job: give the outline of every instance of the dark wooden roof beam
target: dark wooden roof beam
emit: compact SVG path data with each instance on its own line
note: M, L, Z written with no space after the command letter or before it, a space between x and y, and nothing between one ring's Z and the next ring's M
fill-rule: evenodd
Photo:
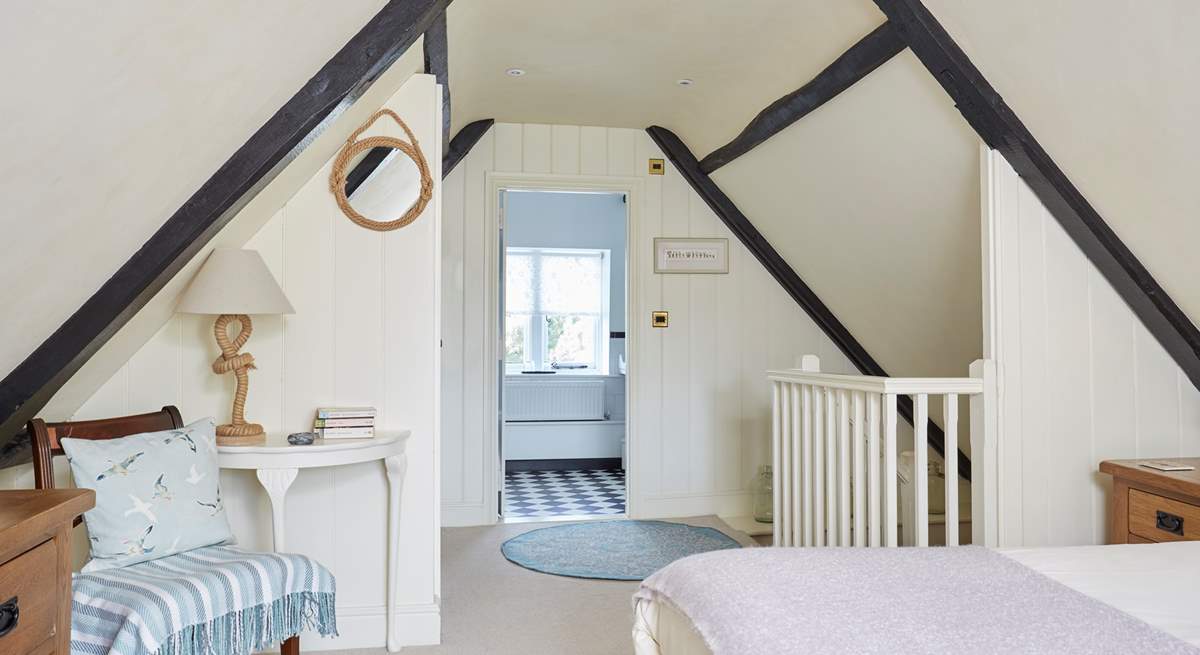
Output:
M654 126L646 129L650 136L678 169L693 189L817 325L838 347L861 373L868 375L887 376L886 372L840 321L708 175L701 170L699 163L687 147L674 133L663 127ZM931 420L928 425L929 445L941 455L945 456L945 436L941 428ZM913 420L912 398L900 395L897 399L899 413L911 424ZM958 451L959 473L964 479L971 480L971 463L964 453Z
M777 100L762 111L748 124L734 140L712 152L700 161L700 169L706 175L731 162L810 113L869 74L904 49L905 45L890 24L885 22L855 44L804 86Z
M451 115L451 95L449 81L448 40L446 12L444 11L437 16L424 35L423 44L424 64L426 73L434 75L442 88L443 103L442 112L443 133L442 144L442 152L443 158L448 151L450 139Z
M23 431L24 423L38 413L55 392L225 225L339 115L355 101L442 16L450 0L391 0L191 196L78 310L0 382L0 459L7 450L4 443Z
M494 123L494 119L483 119L471 123L463 127L454 137L450 143L447 153L443 159L442 173L443 179L457 166L479 140L484 136Z
M947 92L967 121L988 146L1000 152L1093 264L1104 276L1195 385L1200 389L1200 331L1080 192L988 81L920 0L874 0L900 37Z

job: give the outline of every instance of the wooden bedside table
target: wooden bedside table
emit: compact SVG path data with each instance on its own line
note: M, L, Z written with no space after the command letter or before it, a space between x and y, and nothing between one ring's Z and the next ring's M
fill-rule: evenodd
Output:
M1139 466L1139 462L1153 460L1109 460L1101 462L1099 470L1113 477L1109 539L1111 544L1200 540L1200 458L1158 458L1198 467L1190 471L1166 472Z
M68 655L70 648L72 595L71 582L70 535L74 519L94 506L95 492L82 489L0 491L0 654Z

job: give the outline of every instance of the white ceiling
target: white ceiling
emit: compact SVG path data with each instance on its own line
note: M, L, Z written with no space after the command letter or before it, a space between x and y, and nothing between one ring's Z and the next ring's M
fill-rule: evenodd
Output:
M0 21L0 71L6 90L0 97L0 231L7 246L0 260L0 306L6 309L0 346L0 372L7 372L35 349L111 275L278 109L384 4L384 0L330 3L319 0L212 1L208 2L45 2L8 4Z
M0 99L0 228L11 245L0 262L1 295L0 305L10 309L0 341L0 371L8 371L51 333L382 5L384 0L330 3L317 0L218 1L206 3L26 3L9 8L0 26L0 63L9 92ZM978 183L974 135L928 75L906 51L857 86L713 176L886 368L901 374L958 373L978 352ZM633 127L660 124L677 132L699 157L732 138L763 106L801 85L884 19L871 0L613 0L589 3L554 0L456 0L450 7L450 58L454 130L475 119ZM1200 240L1200 204L1191 179L1200 168L1200 140L1192 124L1200 111L1200 86L1191 82L1200 66L1200 5L1191 0L1162 0L1152 3L1076 0L927 0L927 4L1111 225L1191 316L1200 320L1199 263L1186 249ZM523 78L505 76L511 66L527 70ZM689 89L674 85L680 77L696 80Z
M559 0L456 0L449 9L450 83L453 96L453 131L476 119L643 128L656 124L675 130L701 156L735 136L754 115L772 101L805 83L854 43L885 20L871 0L756 0L747 3L724 0L606 0L602 2L563 2ZM527 75L515 79L504 74L511 66L526 69ZM675 84L680 78L694 79L695 85L684 89Z
M882 365L896 375L961 375L981 351L979 246L978 139L922 65L907 51L840 96L713 176L716 181ZM871 1L645 2L568 3L521 0L504 3L456 0L450 15L450 59L454 130L474 119L638 127L660 124L675 131L699 158L734 137L759 110L808 81L885 18ZM528 74L515 79L504 74L507 67L522 67ZM692 88L674 85L678 78L694 79Z
M920 62L907 49L834 99L752 151L715 172L712 177L890 375L913 376L961 376L982 351L979 191L979 140Z
M1087 199L1194 322L1200 324L1200 258L1190 252L1200 243L1200 194L1196 193L1200 161L1200 3L1193 0L1118 1L1114 0L1006 0L1000 3L971 0L925 0L926 4Z

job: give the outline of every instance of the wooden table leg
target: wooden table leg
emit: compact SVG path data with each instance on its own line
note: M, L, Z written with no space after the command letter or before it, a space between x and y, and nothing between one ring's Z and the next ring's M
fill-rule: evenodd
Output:
M387 598L386 605L387 647L390 652L398 652L401 647L396 625L396 612L399 559L398 551L400 527L401 494L407 467L407 456L402 454L385 458L384 462L389 486L388 507L388 519Z
M1124 544L1129 542L1128 515L1129 484L1122 479L1114 478L1110 495L1110 508L1108 544Z
M281 649L281 655L300 655L300 641L299 636L294 636L282 642Z
M288 489L297 476L299 469L292 468L270 469L263 468L256 471L257 478L269 495L272 510L273 550L277 552L285 551L285 497Z

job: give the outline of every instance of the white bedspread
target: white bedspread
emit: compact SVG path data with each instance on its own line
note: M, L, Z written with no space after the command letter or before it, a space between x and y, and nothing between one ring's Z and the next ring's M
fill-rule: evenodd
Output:
M715 552L679 560L645 580L636 597L642 602L668 603L685 614L716 655L774 653L1199 653L1195 647L1126 613L1053 580L1017 562L1040 557L1033 551L999 554L979 547L914 549L753 549ZM1103 549L1093 554L1091 564L1050 563L1051 575L1071 577L1112 558ZM1097 585L1119 596L1115 583ZM1196 612L1195 602L1186 606Z
M1157 544L1140 544L1016 549L1000 550L1003 554L1049 577L1089 596L1114 607L1196 646L1200 646L1200 542L1176 542Z

